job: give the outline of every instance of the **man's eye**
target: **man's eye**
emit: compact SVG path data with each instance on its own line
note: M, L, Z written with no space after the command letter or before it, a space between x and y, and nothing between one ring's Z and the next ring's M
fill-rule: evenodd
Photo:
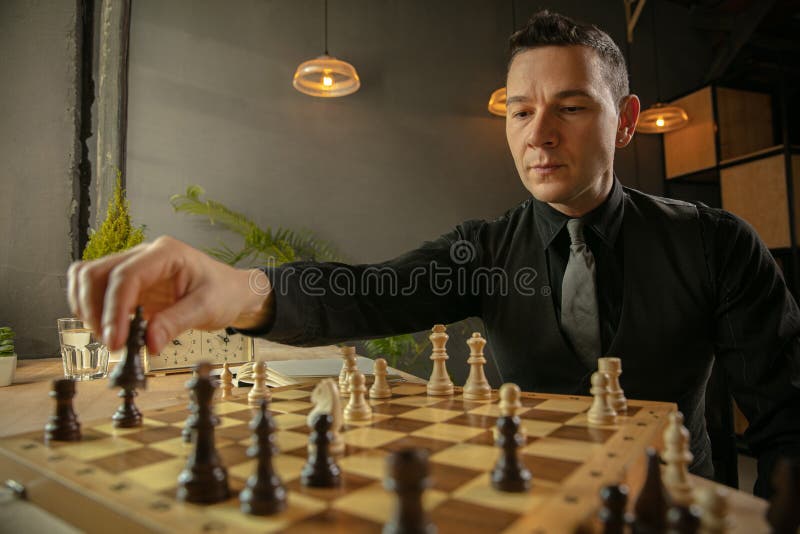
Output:
M517 118L524 118L528 116L530 114L526 111L518 111L512 113L512 117Z
M568 113L574 113L579 111L585 109L585 108L577 106L566 106L561 108L562 111Z

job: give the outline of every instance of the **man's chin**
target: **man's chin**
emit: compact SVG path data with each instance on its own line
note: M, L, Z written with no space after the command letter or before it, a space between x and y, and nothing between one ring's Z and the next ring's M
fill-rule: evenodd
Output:
M533 197L542 202L549 203L563 203L569 201L573 196L572 190L563 183L554 182L540 183L529 183L525 185Z

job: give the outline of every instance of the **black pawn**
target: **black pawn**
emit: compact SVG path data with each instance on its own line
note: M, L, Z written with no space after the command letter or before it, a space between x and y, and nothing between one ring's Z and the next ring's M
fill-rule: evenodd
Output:
M424 490L430 486L430 480L428 476L428 452L424 449L409 448L400 450L391 454L387 458L387 477L384 482L384 487L389 491L395 492L397 496L396 506L392 516L383 529L383 534L432 534L436 532L436 528L430 521L423 507L422 498Z
M699 531L700 525L700 517L699 512L694 506L672 506L667 513L667 534L695 534Z
M309 440L312 445L308 460L301 472L301 482L304 487L321 487L325 488L338 487L341 483L340 471L329 451L329 446L333 436L330 430L333 423L333 417L326 413L320 413L313 420L313 431L310 436Z
M626 509L628 498L628 488L624 485L609 485L603 487L600 492L600 497L602 502L602 506L598 514L603 527L603 534L623 534L627 522Z
M134 403L134 399L137 394L136 389L144 388L146 384L146 379L143 368L141 351L145 344L146 323L143 318L142 306L138 306L134 317L131 322L125 353L121 361L110 375L110 387L121 387L119 396L124 400L112 417L113 426L119 428L128 428L142 426L142 415Z
M644 484L635 504L633 530L634 534L641 534L662 533L666 528L666 515L669 502L666 490L662 482L659 458L654 449L648 448L646 452L647 456L647 472Z
M189 456L185 467L178 477L177 499L184 501L199 503L214 503L227 499L230 495L226 470L222 465L215 447L214 434L214 420L211 411L211 404L214 392L214 386L208 377L197 377L189 382L193 390L197 405L197 420L193 452Z
M239 495L241 510L246 513L257 515L270 515L281 512L286 508L287 500L287 494L280 478L276 473L272 461L272 457L279 452L274 439L276 428L271 415L267 409L267 400L262 400L258 412L249 425L253 433L253 442L247 452L248 456L257 458L256 472L248 478L246 486Z
M71 379L61 379L53 381L53 388L48 395L56 400L55 414L51 415L48 422L45 427L45 442L56 441L79 441L81 437L80 424L74 411L73 404L73 399L75 395L75 381Z
M767 522L771 526L773 534L796 534L800 525L800 461L781 458L778 462L774 471L772 480L774 493L770 500L766 515Z
M497 418L497 433L496 446L503 449L491 473L492 486L499 491L510 492L525 492L530 489L531 479L531 474L520 459L518 450L524 443L524 439L519 431L520 421L517 416L503 416Z

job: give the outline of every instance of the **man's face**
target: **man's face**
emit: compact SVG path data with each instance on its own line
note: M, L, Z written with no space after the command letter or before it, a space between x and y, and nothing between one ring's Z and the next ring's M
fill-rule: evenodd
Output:
M534 197L572 216L579 216L597 206L608 192L613 175L613 156L620 126L615 100L603 75L603 66L595 51L585 46L544 46L517 53L510 67L507 82L507 107L506 128L507 140L519 174L525 186Z

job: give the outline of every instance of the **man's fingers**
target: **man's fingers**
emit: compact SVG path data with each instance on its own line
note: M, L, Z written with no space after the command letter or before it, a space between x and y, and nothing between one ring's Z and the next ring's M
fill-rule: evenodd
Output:
M180 299L190 276L183 270L186 263L184 253L178 248L186 246L175 239L161 238L140 253L129 257L119 264L110 272L105 290L101 320L104 341L112 351L123 346L128 335L129 323L129 315L138 304L144 304L147 299L151 313L168 307L176 300ZM147 293L146 300L143 294Z
M108 273L122 261L141 250L141 246L124 252L93 261L74 262L68 270L68 298L71 310L75 316L82 320L99 333L102 309L103 297L107 284Z
M178 301L172 306L157 313L149 320L146 339L149 352L153 354L160 353L169 341L192 327L205 327L208 323L211 310L209 309L210 303L203 293L198 291L190 294Z

